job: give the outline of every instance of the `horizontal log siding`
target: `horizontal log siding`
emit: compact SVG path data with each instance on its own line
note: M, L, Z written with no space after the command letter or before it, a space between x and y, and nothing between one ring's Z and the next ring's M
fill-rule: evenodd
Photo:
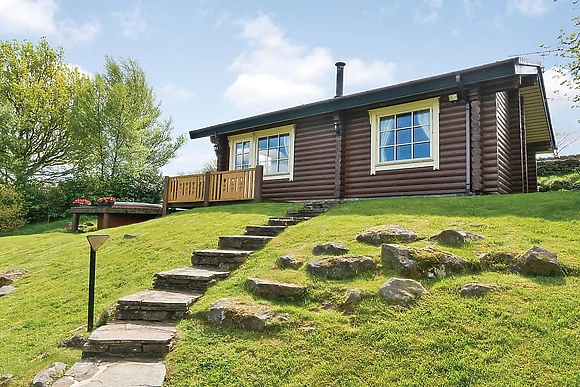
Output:
M345 173L345 198L412 195L449 194L466 193L466 124L465 105L461 103L454 104L441 100L440 106L440 170L434 170L430 167L426 168L416 168L388 171L377 171L375 176L370 175L370 161L371 139L369 116L367 109L354 109L348 113L347 121L345 158L343 162Z
M504 91L496 93L496 107L497 129L497 136L498 148L497 152L498 172L498 192L504 194L511 193L511 157L510 134L510 127L509 104L507 92Z
M333 198L335 191L335 162L336 138L333 127L333 115L325 115L302 119L295 122L294 169L294 181L282 180L263 180L263 198L271 200L293 200L310 199Z
M497 127L496 104L496 93L491 93L482 95L481 100L481 123L482 141L483 175L484 192L498 192L498 156Z
M523 175L524 167L523 163L522 130L520 118L521 112L519 90L513 90L508 93L509 105L510 129L511 153L510 161L511 165L512 193L523 193Z
M537 179L537 170L536 151L532 149L528 148L527 151L527 161L528 169L527 173L528 179L528 192L532 193L533 192L537 192L538 188Z

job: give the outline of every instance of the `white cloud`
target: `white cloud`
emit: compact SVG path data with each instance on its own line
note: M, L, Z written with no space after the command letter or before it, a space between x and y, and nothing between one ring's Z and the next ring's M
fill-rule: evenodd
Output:
M418 22L429 24L434 22L438 19L439 15L439 11L443 6L444 0L423 0L419 8L415 13L413 19Z
M138 4L132 11L128 12L113 12L112 16L120 22L122 29L122 34L126 37L135 40L146 34L147 30L147 24L141 13L141 8Z
M549 4L553 0L508 0L508 10L517 12L524 16L535 17L541 16L549 11Z
M194 94L190 91L184 88L180 88L172 84L167 84L161 88L161 92L164 97L173 99L184 100L189 100Z
M289 40L282 29L273 23L269 16L263 15L254 19L238 22L242 29L241 37L247 41L248 49L237 57L230 66L230 71L237 73L236 79L225 92L225 97L234 103L236 107L247 113L257 113L301 104L333 96L335 72L334 62L331 51L323 47L310 47ZM348 92L361 87L372 87L383 86L393 81L393 74L396 68L395 63L376 61L366 65L361 59L347 59L347 66L345 72L345 88Z
M468 21L472 21L474 18L475 14L477 11L477 9L482 8L482 5L480 1L474 0L463 0L464 10L466 16Z
M555 67L553 67L544 72L543 76L547 97L549 101L550 108L554 109L571 108L573 105L572 99L580 97L580 90L575 88L570 87L569 83L571 80L571 75L568 73L561 74Z
M42 35L55 37L59 40L68 43L77 43L89 41L95 38L100 33L100 23L97 21L92 21L80 24L70 19L62 20L57 20L57 14L58 8L57 3L53 0L0 0L0 31L23 35Z
M69 63L68 62L67 66L72 69L76 69L79 73L87 76L91 78L93 78L94 74L86 70L80 66L75 64Z

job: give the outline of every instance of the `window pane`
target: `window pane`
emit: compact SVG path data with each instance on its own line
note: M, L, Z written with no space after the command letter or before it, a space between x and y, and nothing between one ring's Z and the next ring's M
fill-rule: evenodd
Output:
M247 141L243 143L244 154L245 153L249 153L250 143L251 142Z
M279 150L280 151L279 156L281 158L288 158L288 147L286 146L282 147L280 147Z
M425 141L429 141L430 139L430 127L428 126L421 126L423 127L414 128L414 136L413 141L416 142Z
M267 150L259 150L258 155L258 159L259 163L263 165L263 164L267 159Z
M399 144L403 144L410 143L411 141L411 129L407 129L403 130L398 130L397 132L397 136L396 143Z
M269 160L268 164L267 165L267 172L270 173L277 173L277 161L275 160Z
M381 132L380 135L380 146L394 145L394 141L395 133L394 131L389 131L385 132Z
M240 142L241 143L236 143L236 154L240 154L242 151L243 144Z
M268 157L271 159L278 159L278 149L276 148L274 149L269 149L268 152Z
M270 148L279 146L278 145L278 136L271 136L273 137L268 137L268 147Z
M289 143L289 134L282 134L284 135L280 135L279 140L280 138L280 146L287 146Z
M385 148L381 148L380 151L380 162L383 162L394 161L394 147L387 147Z
M403 146L398 146L397 149L397 160L406 160L411 159L411 145L405 145Z
M385 131L394 129L394 117L392 116L388 116L390 117L385 117L380 119L380 131Z
M258 141L258 149L266 149L267 147L267 138L259 138Z
M430 110L426 109L428 110L423 110L415 112L414 111L413 117L414 115L413 124L414 126L429 125L430 123Z
M414 154L414 158L426 158L430 157L430 143L423 143L419 144L415 144L413 147Z
M401 128L410 127L411 125L411 113L405 113L407 114L397 115L397 128Z
M289 170L288 164L288 160L280 160L279 163L279 172L287 173Z
M243 157L243 164L245 165L249 165L250 161L250 155L248 154L244 154Z
M235 161L236 166L241 165L242 163L242 155L240 154L241 155L236 155L236 163Z

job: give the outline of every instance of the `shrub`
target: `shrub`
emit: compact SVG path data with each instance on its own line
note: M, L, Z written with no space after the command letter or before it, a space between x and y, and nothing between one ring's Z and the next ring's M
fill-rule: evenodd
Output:
M22 213L22 196L11 186L0 184L0 232L6 232L13 231L21 227L25 222Z

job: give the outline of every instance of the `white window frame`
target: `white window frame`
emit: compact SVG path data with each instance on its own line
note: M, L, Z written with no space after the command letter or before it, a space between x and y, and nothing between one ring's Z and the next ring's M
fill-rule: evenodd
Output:
M257 166L257 157L258 151L257 146L258 142L258 138L289 133L288 173L266 174L264 169L264 180L269 180L288 179L289 181L293 181L294 160L294 147L295 125L286 125L284 126L254 132L230 136L228 137L230 150L229 165L230 170L235 170L235 145L240 142L250 141L250 167L253 168Z
M371 129L371 157L370 174L375 175L377 171L395 170L412 168L431 167L435 170L439 170L439 97L430 99L376 109L368 110ZM431 116L431 157L418 159L404 160L398 160L386 162L379 162L380 142L380 138L379 134L380 128L380 119L387 116L406 113L429 108Z

